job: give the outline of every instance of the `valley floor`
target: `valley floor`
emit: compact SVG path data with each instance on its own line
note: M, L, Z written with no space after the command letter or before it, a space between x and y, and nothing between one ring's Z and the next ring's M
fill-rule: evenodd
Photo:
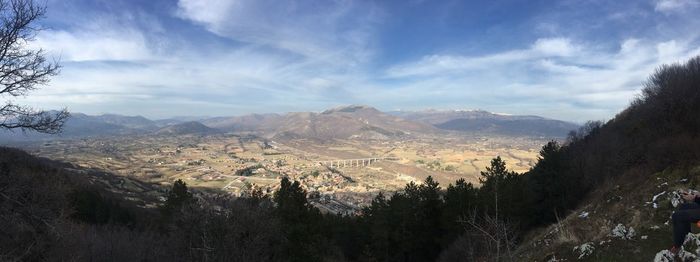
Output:
M288 177L300 181L305 189L318 198L315 203L324 210L344 213L352 212L365 205L379 192L395 192L410 182L420 183L429 175L445 186L461 178L474 183L492 158L500 155L508 164L510 169L520 172L526 171L534 164L538 150L546 141L542 139L503 137L473 137L427 138L408 140L368 140L356 139L319 141L306 139L270 140L248 134L212 134L214 135L145 136L119 136L100 138L61 140L24 144L23 148L36 155L73 163L82 167L103 170L129 178L147 182L166 185L177 179L182 179L192 187L231 193L237 196L249 194L254 188L273 193L282 177ZM379 157L380 160L361 164L347 160ZM326 161L336 161L334 166Z

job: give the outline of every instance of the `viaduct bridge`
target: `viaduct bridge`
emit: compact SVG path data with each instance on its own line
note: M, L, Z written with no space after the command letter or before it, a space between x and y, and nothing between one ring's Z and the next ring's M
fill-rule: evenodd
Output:
M368 158L348 159L332 160L318 161L319 164L330 167L363 167L368 166L379 161L388 160L398 160L398 158L386 157L376 157L372 158Z

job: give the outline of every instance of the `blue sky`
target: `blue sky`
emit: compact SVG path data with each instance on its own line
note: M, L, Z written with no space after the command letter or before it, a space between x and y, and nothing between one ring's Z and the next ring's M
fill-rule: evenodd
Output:
M30 45L45 49L50 57L60 60L63 71L49 84L20 101L46 109L65 107L72 111L92 114L113 113L160 118L184 115L214 116L296 111L318 111L343 104L367 104L383 110L460 109L483 109L501 113L538 115L577 122L610 119L633 99L650 73L660 64L681 62L700 53L700 0L561 1L429 1L413 0L389 1L172 0L47 0L47 17L39 23L44 28Z

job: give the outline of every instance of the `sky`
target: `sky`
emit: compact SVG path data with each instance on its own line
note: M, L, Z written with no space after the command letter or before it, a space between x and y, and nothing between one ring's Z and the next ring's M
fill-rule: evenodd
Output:
M144 116L155 119L177 116L226 116L253 113L316 111L347 104L367 104L384 111L435 109L480 109L507 114L529 114L576 122L611 119L639 94L645 80L661 64L682 62L700 53L700 0L695 0L481 1L423 0L372 1L330 0L320 1L240 0L46 0L47 15L37 23L41 27L30 47L44 49L47 56L60 62L62 70L51 82L17 101L45 109L67 108L71 111L92 114L112 113Z

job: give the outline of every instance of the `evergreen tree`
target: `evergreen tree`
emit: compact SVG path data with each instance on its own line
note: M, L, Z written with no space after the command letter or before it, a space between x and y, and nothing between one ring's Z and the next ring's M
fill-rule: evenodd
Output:
M480 191L481 203L487 211L497 215L500 209L499 204L499 188L509 174L509 173L506 167L506 163L498 155L496 158L492 159L489 167L486 167L486 171L481 171L479 180L482 185Z
M276 214L281 220L283 227L283 232L287 239L287 244L284 249L289 261L322 261L330 250L330 244L326 238L322 235L323 223L323 218L317 209L313 208L308 202L306 198L307 192L300 185L298 181L291 182L286 176L281 181L280 188L274 195L273 199L276 204Z
M274 201L277 205L278 213L286 219L297 221L303 218L309 207L306 197L306 191L302 189L298 181L291 182L286 176L281 181L279 190L274 195Z
M444 228L442 224L443 201L441 197L441 190L438 182L434 180L430 175L425 180L423 184L419 186L420 201L419 205L421 216L418 225L418 236L417 243L419 247L416 251L418 251L415 257L418 261L427 261L434 260L438 256L441 249L441 238L444 234Z
M486 167L486 171L482 171L479 179L482 184L479 193L480 205L483 210L499 219L512 220L520 220L527 217L527 213L529 209L529 203L525 184L522 176L515 172L507 170L506 163L498 156L491 160L491 167Z
M192 200L192 195L188 190L186 183L180 179L175 181L170 191L168 191L167 198L165 204L165 209L171 211L180 207L185 203Z
M386 198L383 193L380 193L372 200L371 205L363 209L363 214L361 218L361 221L368 232L366 233L367 237L364 242L363 253L364 260L369 261L388 261L390 237L393 227L389 223L389 212L390 207L389 202Z
M561 146L555 141L550 141L540 150L537 163L527 174L529 187L532 192L533 208L533 219L536 224L544 224L556 221L557 215L561 216L567 210L572 208L579 200L582 188L581 181L574 173L569 170L565 152Z
M450 184L447 188L444 197L444 209L442 217L445 234L443 237L443 245L447 245L463 233L464 225L460 222L474 213L479 212L477 200L478 187L476 189L472 183L468 183L461 177L454 185Z

